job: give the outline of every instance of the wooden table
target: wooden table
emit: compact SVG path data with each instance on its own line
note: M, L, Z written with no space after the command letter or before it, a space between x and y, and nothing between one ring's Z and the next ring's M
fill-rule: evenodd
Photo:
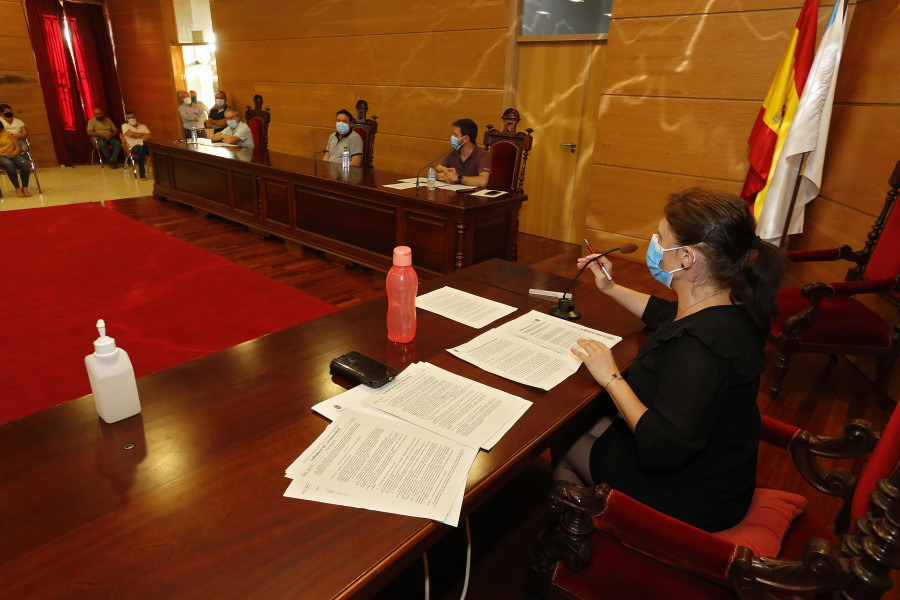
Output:
M144 143L153 159L154 197L175 200L243 224L260 234L270 234L321 250L333 256L384 271L390 268L393 248L399 245L411 246L414 265L424 274L445 274L494 257L515 261L518 213L527 196L511 192L493 199L420 187L418 198L414 189L396 190L383 186L411 176L355 167L344 173L340 165L258 149L244 149L152 140Z
M363 598L371 596L451 528L429 520L284 498L286 467L326 429L327 421L311 411L311 406L340 392L351 384L328 375L330 359L352 348L400 368L420 359L535 402L490 452L480 452L469 474L462 514L469 514L543 451L572 419L579 417L601 390L584 368L547 393L493 376L445 352L480 332L426 311L420 311L416 341L405 345L386 341L386 300L378 300L298 325L139 379L143 414L112 425L100 423L90 395L0 426L0 515L0 580L5 598L219 598ZM550 304L527 298L528 287L564 290L565 279L501 260L492 260L448 276L422 283L420 293L448 285L519 307L508 319L531 309L546 311ZM573 290L585 324L625 337L613 350L620 366L629 363L645 336L640 322L600 294L591 282L579 282Z

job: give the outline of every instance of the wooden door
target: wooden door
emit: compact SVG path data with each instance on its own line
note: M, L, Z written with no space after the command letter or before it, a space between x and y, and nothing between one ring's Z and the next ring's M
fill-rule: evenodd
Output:
M529 198L521 212L519 231L573 243L582 243L586 205L590 183L590 172L600 95L600 81L603 68L605 40L567 41L520 42L518 50L518 79L516 89L516 103L521 116L520 128L534 128L534 145L526 166L525 190ZM575 144L574 150L561 144Z

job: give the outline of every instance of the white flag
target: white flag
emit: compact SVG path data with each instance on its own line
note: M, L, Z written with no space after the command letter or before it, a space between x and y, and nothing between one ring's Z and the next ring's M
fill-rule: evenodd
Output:
M772 175L770 184L757 226L757 233L761 238L778 243L782 235L795 183L798 177L803 153L809 153L800 184L788 230L789 234L802 233L805 204L818 196L820 188L835 89L845 34L845 10L846 0L837 0L833 9L812 65L789 132L775 170Z

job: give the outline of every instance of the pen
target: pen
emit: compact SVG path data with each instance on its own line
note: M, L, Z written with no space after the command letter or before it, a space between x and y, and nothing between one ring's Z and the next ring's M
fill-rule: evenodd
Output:
M609 281L613 281L612 280L611 276L603 264L598 259L598 263L600 266L602 271ZM591 254L596 254L595 250L592 247L588 240L584 237L584 241L588 249Z

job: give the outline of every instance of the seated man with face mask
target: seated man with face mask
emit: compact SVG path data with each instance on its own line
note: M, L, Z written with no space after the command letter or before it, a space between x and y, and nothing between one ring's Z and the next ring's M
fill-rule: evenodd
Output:
M437 179L452 184L461 184L482 187L486 187L490 181L491 159L490 153L477 145L476 141L478 130L477 126L471 119L459 119L453 123L450 142L454 152L447 153L440 165L436 165Z
M348 148L350 153L350 166L361 166L363 155L363 142L361 136L351 129L352 119L351 113L346 110L339 110L336 115L336 133L330 136L322 160L341 164L344 147Z
M218 141L229 144L234 144L244 148L254 148L254 143L252 133L248 125L240 121L240 114L232 108L225 109L225 117L227 127L218 133L213 133L210 139L214 142Z

